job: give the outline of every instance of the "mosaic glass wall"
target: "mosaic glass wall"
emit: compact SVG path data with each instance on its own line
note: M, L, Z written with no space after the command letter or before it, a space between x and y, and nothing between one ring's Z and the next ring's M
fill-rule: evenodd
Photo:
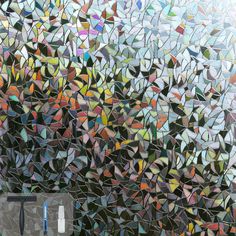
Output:
M70 192L75 200L75 235L161 235L236 235L236 194L236 149L235 145L236 121L236 98L235 94L236 76L236 22L235 18L236 6L235 0L47 0L1 0L0 7L0 192Z

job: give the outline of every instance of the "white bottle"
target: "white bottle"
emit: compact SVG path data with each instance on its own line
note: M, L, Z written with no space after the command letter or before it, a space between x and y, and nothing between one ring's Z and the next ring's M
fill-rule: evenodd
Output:
M65 221L64 210L64 206L59 206L58 213L58 233L65 233Z

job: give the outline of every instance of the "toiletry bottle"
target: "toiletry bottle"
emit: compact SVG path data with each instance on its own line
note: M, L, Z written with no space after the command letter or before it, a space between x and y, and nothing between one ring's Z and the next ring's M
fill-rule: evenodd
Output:
M65 221L64 206L59 206L58 213L58 233L65 233Z
M46 200L43 205L43 229L44 235L47 235L48 231L48 204Z

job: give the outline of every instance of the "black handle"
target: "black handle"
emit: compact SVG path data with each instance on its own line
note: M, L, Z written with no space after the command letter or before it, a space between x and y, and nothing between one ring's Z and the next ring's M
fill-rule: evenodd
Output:
M22 200L21 205L19 217L19 222L20 232L21 236L23 236L24 230L24 221L25 223L24 214L24 203Z

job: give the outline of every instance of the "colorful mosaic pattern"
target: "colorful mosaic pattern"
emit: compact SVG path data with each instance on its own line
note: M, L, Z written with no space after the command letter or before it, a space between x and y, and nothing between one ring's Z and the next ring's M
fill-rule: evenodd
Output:
M236 146L236 98L235 94L236 74L236 22L235 18L236 4L234 0L90 0L1 0L0 12L0 192L70 192L76 201L75 223L75 235L216 235L236 235L236 194Z

